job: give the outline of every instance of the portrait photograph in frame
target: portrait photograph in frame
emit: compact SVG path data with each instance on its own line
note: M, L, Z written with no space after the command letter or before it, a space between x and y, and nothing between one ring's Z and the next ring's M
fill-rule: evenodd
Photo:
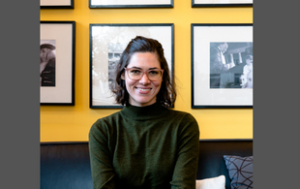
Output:
M89 8L133 8L173 8L173 0L89 0Z
M40 24L40 105L74 105L74 86L75 62L74 58L75 42L75 21L41 21Z
M171 78L171 82L174 77L174 24L90 24L90 108L123 108L120 104L115 104L115 97L111 91L115 83L115 71L122 53L125 49L129 42L137 36L141 36L158 40L162 45L164 50L164 54L170 70Z
M253 6L253 0L192 0L192 7L246 7Z
M191 50L192 96L192 108L253 108L253 24L191 24Z
M40 9L74 9L74 3L73 1L75 0L40 0Z

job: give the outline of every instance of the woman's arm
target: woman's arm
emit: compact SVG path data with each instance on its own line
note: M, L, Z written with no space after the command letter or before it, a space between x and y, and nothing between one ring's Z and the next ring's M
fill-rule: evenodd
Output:
M181 123L181 127L180 134L178 140L178 149L177 158L171 183L172 189L195 189L195 184L198 165L199 147L199 130L197 122L193 116L188 113L184 118Z
M99 120L91 127L89 134L89 149L91 169L93 184L93 188L95 189L99 189L103 188L108 189L115 189L115 173L112 164L112 159L111 155L109 151L108 142L108 136L107 138L108 133L107 128L101 125Z

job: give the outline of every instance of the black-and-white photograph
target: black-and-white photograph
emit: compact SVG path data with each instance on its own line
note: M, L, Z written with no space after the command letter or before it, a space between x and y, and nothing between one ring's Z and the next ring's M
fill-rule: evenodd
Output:
M117 66L120 59L121 55L124 50L126 46L126 44L114 43L110 43L108 46L108 87L110 90L114 88L115 87L115 83L114 80L116 76L116 66ZM94 90L98 91L105 90L106 87L103 86L104 80L106 80L106 77L100 77L104 75L101 71L101 67L96 67L93 65L92 73L94 86Z
M253 76L253 42L211 42L210 45L210 88L243 88L241 89L253 88L253 82L252 84Z
M171 72L171 76L173 77L173 58L174 46L173 24L91 24L90 27L90 108L121 108L121 105L115 103L115 99L111 90L115 88L115 71L123 51L124 51L129 41L137 36L141 36L158 40L162 43L166 59Z
M114 43L110 43L108 49L108 68L109 76L108 74L109 80L109 89L113 89L115 86L115 82L114 82L116 75L116 68L118 64L121 57L121 55L124 50L126 46L126 44Z
M54 87L55 85L55 80L56 74L55 69L56 69L55 65L56 59L56 49L55 40L40 40L40 86L47 86Z
M75 46L75 21L41 21L40 24L40 92L40 105L74 105L74 82L75 66L74 52Z
M253 24L191 24L192 42L192 108L251 108L253 105L253 89L254 85L253 70Z

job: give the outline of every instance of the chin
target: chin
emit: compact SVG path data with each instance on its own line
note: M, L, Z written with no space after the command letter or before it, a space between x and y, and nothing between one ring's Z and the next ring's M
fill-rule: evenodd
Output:
M139 106L146 106L154 104L156 101L156 100L152 98L153 99L149 98L138 98L130 100L130 104L132 105Z

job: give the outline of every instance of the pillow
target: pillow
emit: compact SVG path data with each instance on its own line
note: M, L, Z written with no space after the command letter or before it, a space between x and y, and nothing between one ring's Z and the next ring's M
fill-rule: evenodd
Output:
M230 180L231 182L231 189L252 189L253 187L253 156L244 157L228 155L224 155L223 157L225 161L226 167L228 171Z
M198 180L196 180L196 189L225 189L225 176L223 175L219 175L221 176L210 178Z

